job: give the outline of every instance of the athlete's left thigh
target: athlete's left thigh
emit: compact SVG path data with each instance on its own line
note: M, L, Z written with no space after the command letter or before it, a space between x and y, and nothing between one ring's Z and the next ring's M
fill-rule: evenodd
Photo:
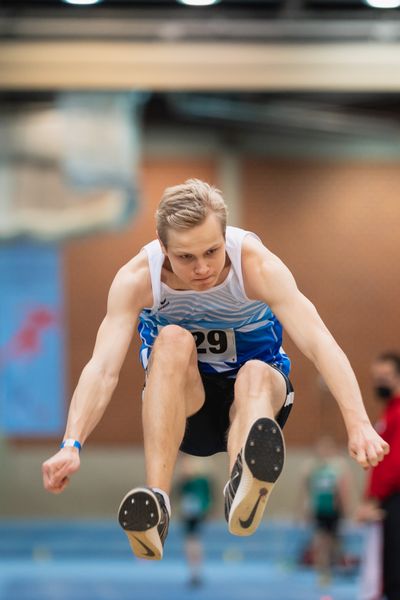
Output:
M243 402L248 406L252 401L257 402L268 402L271 406L276 416L278 414L285 402L287 393L286 382L282 374L276 369L263 361L257 360L250 360L241 367L236 378L234 397L235 397L234 404L238 409Z

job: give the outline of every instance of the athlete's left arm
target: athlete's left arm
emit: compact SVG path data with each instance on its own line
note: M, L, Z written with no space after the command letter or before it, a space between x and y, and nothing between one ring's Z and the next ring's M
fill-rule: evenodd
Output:
M350 455L365 468L376 465L389 452L389 446L374 430L367 415L355 375L345 354L338 345L320 317L315 307L299 290L291 273L281 260L269 251L257 240L247 237L243 243L242 264L245 289L249 298L260 300L268 304L298 348L310 359L321 374L337 402L342 413L348 434Z

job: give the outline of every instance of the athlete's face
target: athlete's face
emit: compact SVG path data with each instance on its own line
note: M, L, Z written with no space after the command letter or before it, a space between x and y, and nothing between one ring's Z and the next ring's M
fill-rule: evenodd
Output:
M225 251L225 241L218 217L211 212L202 224L187 230L179 231L172 229L168 229L167 248L163 246L163 251L169 259L174 274L187 286L192 289L202 291L210 288L216 285L224 267L226 258Z

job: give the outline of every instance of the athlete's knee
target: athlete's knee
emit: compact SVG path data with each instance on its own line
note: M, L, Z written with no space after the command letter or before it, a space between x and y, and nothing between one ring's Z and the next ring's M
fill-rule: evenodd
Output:
M236 384L238 386L242 384L246 384L249 385L257 383L257 384L261 383L266 385L270 384L270 383L273 378L273 373L272 368L265 363L257 359L253 359L246 362L240 369L237 377Z
M178 325L170 324L162 328L159 333L157 337L157 342L160 343L172 345L179 345L179 347L185 347L189 346L190 348L194 347L194 340L193 336L189 331Z
M174 362L174 359L180 361L185 359L188 363L195 346L194 338L191 333L180 326L171 324L164 327L160 330L155 343L153 351L156 355L164 357L170 362Z

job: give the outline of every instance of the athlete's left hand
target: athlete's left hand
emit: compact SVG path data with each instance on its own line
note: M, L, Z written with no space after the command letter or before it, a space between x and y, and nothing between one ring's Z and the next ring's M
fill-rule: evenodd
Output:
M348 447L350 456L356 460L364 469L375 466L384 459L385 455L388 454L390 449L389 444L382 439L375 430L370 423L364 423L349 431L349 438Z

